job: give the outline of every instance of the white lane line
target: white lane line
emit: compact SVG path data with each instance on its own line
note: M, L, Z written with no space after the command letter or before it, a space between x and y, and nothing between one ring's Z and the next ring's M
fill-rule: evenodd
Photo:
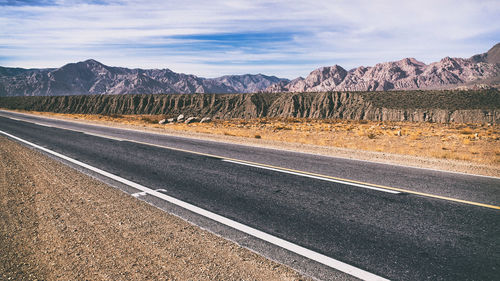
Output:
M118 141L126 141L123 139L110 136L102 135L100 134L83 131L75 130L67 128L55 126L50 125L37 122L32 122L15 118L10 118L9 116L9 118L17 121L28 122L41 126L52 128L56 128L68 130L76 132L79 132L88 135L93 136L110 139Z
M42 126L67 130L82 133L88 135L93 136L110 139L118 141L125 141L125 139L119 138L114 137L100 134L96 133L87 132L87 131L76 130L68 128L58 126L54 126L37 122L35 122L8 117L11 119L18 121L26 122Z
M52 128L53 126L46 124L35 122L31 122L34 124L41 126Z
M385 192L393 194L399 194L402 192L397 191L380 188L372 186L354 183L351 182L338 180L329 178L312 175L306 174L290 171L269 167L246 163L232 160L223 159L222 161L238 164L248 166L280 172L305 177L326 181L344 184L363 188L379 191Z
M325 265L364 280L389 280L369 272L308 249L256 229L235 221L188 203L164 194L147 187L123 178L56 152L25 140L5 132L0 131L4 135L65 160L72 163L102 175L156 197L160 198L173 204L205 217L213 220L252 236L280 247Z
M94 136L102 138L113 139L111 140L121 141L125 141L124 139L108 136L95 133L92 133L83 131L79 131L73 130L74 131L82 133L87 135Z
M28 122L30 122L25 120L12 117L6 117L8 118L16 121Z
M137 198L138 197L147 195L147 193L143 191L141 192L139 192L131 194L132 196Z

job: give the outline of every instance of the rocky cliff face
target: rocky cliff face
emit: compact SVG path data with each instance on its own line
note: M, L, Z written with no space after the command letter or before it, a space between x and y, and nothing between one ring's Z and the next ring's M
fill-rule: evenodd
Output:
M8 97L0 98L0 107L18 109L68 113L109 114L163 114L174 116L181 114L193 116L207 116L215 118L295 117L390 121L409 121L483 123L500 123L500 91L491 89L474 91L432 91L380 92L339 92L317 93L265 93L220 95L210 94L168 95L97 95L53 97Z
M447 57L428 65L413 58L408 58L393 62L379 63L372 67L359 67L348 71L337 65L330 67L323 67L313 71L304 79L300 77L287 83L281 82L268 87L264 92L312 92L335 91L376 91L399 90L428 89L445 89L454 88L461 85L481 84L493 84L500 83L500 42L486 53L474 56L468 59Z
M275 83L288 80L260 74L256 75L234 75L211 79L206 79L191 75L176 73L168 69L131 69L116 67L110 67L93 60L88 60L83 62L71 63L57 69L28 69L0 67L0 96L42 96L104 94L114 95L119 94L140 94L145 93L149 94L170 93L238 93L257 92Z

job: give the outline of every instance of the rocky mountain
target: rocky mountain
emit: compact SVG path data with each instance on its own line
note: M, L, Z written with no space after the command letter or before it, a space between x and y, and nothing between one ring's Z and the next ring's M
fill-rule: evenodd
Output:
M500 42L486 53L474 56L468 59L447 57L428 65L413 58L406 58L399 61L380 63L372 67L359 67L348 71L338 65L320 68L313 71L305 78L300 77L287 83L282 81L267 88L263 92L314 92L337 91L378 91L424 89L448 89L460 86L468 86L480 84L485 84L489 85L500 84Z
M47 96L70 95L107 94L113 95L120 94L137 94L146 93L150 94L169 93L179 94L184 93L243 93L260 91L275 83L288 80L260 74L256 75L234 75L211 79L206 79L192 75L176 73L168 69L132 69L107 66L95 60L88 60L81 62L68 64L56 69L29 69L0 67L0 96Z
M473 56L467 59L447 57L428 65L413 58L406 58L398 61L381 63L371 67L361 66L351 70L347 70L338 65L316 69L305 78L300 77L291 81L261 74L253 75L231 75L208 79L186 74L176 73L168 69L133 69L107 66L94 60L68 64L56 69L29 69L0 67L0 96L46 96L104 94L109 95L136 94L229 93L274 92L316 92L339 91L373 91L431 89L477 89L500 85L500 42L486 53Z
M232 89L236 89L236 92L243 93L253 92L257 92L270 86L277 83L284 82L289 82L289 79L281 79L274 76L266 76L261 74L253 75L247 74L245 75L232 75L224 76L217 78L211 80L215 81L215 82L230 86Z

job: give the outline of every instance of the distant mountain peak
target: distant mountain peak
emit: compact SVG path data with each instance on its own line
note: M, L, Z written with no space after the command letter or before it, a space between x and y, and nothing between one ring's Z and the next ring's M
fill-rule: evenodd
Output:
M403 64L419 66L423 66L427 65L423 62L416 60L418 59L412 58L405 58L399 61L399 62L403 63Z
M489 63L496 64L500 64L500 43L498 43L492 47L486 54L487 59L485 60Z
M306 78L295 79L286 84L282 82L271 86L263 91L268 92L315 92L338 91L371 91L425 89L443 89L476 83L489 84L500 83L500 42L486 53L474 56L469 59L446 57L437 62L432 63L428 65L413 58L405 58L398 61L379 63L371 67L359 67L346 71L340 66L321 67L311 72Z
M84 61L83 62L83 63L90 64L94 64L103 65L102 63L94 59L88 59Z

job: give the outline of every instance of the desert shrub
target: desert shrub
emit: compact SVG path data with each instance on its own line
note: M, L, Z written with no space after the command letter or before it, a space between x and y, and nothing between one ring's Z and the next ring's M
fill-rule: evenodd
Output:
M155 124L159 122L160 121L149 117L143 117L142 116L141 121L143 121L150 124Z
M123 118L123 115L114 113L112 114L105 114L104 116L112 118Z
M467 134L465 135L472 134L473 134L473 129L472 129L469 127L465 127L464 129L460 130L461 135L462 134Z
M277 125L273 128L276 130L291 130L291 128L283 125Z

